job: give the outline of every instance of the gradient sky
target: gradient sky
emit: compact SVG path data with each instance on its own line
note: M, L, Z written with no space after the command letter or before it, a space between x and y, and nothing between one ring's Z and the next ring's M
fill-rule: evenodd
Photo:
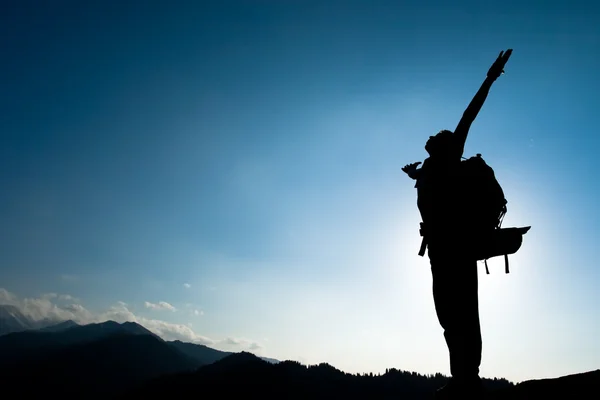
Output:
M480 267L480 304L484 347L481 375L504 377L516 381L588 371L600 367L600 269L600 211L598 108L600 48L600 9L589 1L339 1L244 1L183 2L131 1L5 1L0 12L0 222L0 302L16 304L35 317L72 317L84 323L103 319L136 320L169 338L180 338L227 350L249 349L261 355L310 363L327 362L347 372L382 372L389 367L426 373L449 373L447 350L434 310L428 260L417 255L420 242L415 188L400 168L407 163L425 159L425 139L441 129L453 129L501 49L515 49L503 76L496 81L467 141L465 155L480 153L493 166L509 200L504 226L532 226L519 253L510 257L511 273L505 276L502 258L490 261L490 276Z

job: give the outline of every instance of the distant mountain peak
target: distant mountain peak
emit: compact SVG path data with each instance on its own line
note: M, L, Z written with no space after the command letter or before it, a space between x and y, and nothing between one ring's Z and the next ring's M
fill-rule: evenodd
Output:
M135 334L144 334L152 336L160 340L160 342L164 340L157 335L140 324L136 322L127 321L127 322L122 323L121 326L127 330L129 332Z
M80 325L74 321L72 320L68 320L56 324L44 327L40 329L41 331L50 332L58 332L66 330L75 327L79 327Z
M259 357L249 352L243 351L237 353L233 353L223 358L215 363L215 364L231 366L244 364L251 363L268 363Z
M242 360L258 360L262 361L261 358L252 353L245 351L241 351L241 352L230 354L232 355L228 356L230 358Z

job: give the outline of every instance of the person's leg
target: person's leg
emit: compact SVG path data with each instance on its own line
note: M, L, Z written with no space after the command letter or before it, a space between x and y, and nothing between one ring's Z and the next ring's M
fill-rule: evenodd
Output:
M464 364L462 369L466 379L473 379L478 380L482 353L482 340L479 313L478 300L478 278L477 263L474 259L473 261L466 261L464 265L465 269L465 273L462 278L460 289L463 295L460 313L462 318L462 335L464 342Z
M473 260L466 260L460 263L460 269L456 279L453 283L455 288L454 292L457 297L456 308L451 312L453 320L456 324L456 329L450 332L454 342L451 351L451 367L453 375L457 380L463 394L478 396L482 394L482 388L479 373L482 351L482 342L478 303L478 279L477 262Z
M450 372L453 377L458 378L464 375L465 356L466 349L463 334L463 323L458 312L461 309L464 302L464 296L456 285L458 281L455 263L448 258L444 259L431 258L432 272L432 285L435 308L439 323L441 325L448 349L450 362Z
M466 261L457 257L452 257L452 251L439 256L430 257L433 281L433 294L437 317L443 329L449 352L451 373L454 383L466 384L470 386L479 384L479 370L482 344L478 308L478 299L477 264L474 260Z

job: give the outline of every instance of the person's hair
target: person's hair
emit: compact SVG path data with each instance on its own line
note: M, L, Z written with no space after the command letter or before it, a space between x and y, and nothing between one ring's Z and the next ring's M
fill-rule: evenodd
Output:
M446 151L448 151L451 145L451 141L453 136L453 132L448 130L441 130L434 136L430 137L425 147L426 151L432 156L442 155Z

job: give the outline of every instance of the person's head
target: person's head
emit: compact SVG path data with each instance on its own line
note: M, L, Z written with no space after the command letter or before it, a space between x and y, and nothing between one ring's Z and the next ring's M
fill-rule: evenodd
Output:
M452 139L453 135L452 131L446 130L442 130L435 135L436 136L431 136L426 143L425 149L429 154L431 156L439 156L445 154L449 150L452 143Z

